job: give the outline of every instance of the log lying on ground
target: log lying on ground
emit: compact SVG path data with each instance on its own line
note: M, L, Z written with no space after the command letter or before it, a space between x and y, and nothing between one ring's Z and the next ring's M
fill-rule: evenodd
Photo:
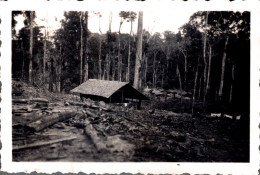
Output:
M43 98L33 98L29 101L32 102L36 102L45 103L49 103L49 101L47 99Z
M30 148L42 146L48 145L60 142L62 142L72 140L77 138L75 137L68 137L70 138L65 138L54 140L42 142L39 142L31 144L19 146L15 146L14 145L13 150L18 150Z
M48 103L50 102L46 99L42 98L34 98L30 99L13 99L12 102L15 103L24 103L22 104L31 103L38 103L36 102L41 103Z
M97 106L93 104L90 104L92 103L85 101L87 102L80 102L70 101L66 101L65 104L73 105L75 106L79 106L86 107L94 109L100 109L104 111L112 112L115 110L109 109L111 108L101 106Z
M121 139L119 135L109 136L107 134L103 134L104 136L105 137L100 137L98 136L98 132L102 132L99 128L99 131L92 125L88 119L85 119L85 127L84 132L91 140L98 152L107 152L111 153L115 152L118 153L122 153L127 156L131 158L134 154L134 145L129 143L126 141Z
M24 104L29 103L30 100L28 99L13 99L12 102L15 103L23 103Z
M35 121L26 125L25 124L25 128L34 132L37 131L39 131L52 125L58 122L67 120L68 119L74 117L79 114L84 115L82 112L74 110L65 110L59 113L54 113L50 115L44 116L38 120Z
M89 105L89 104L81 102L67 101L66 100L65 104L74 105L75 106L79 106L88 107Z
M99 152L103 151L107 151L106 146L105 142L104 144L104 140L103 140L97 135L97 131L96 130L93 126L88 119L85 119L85 126L84 133L89 137L96 148Z

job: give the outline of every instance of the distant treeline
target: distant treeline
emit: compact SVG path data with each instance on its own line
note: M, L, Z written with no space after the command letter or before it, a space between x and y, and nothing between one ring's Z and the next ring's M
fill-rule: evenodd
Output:
M112 18L108 18L110 25L106 33L92 33L88 28L89 12L70 11L64 13L64 18L61 22L61 28L57 30L50 36L47 26L37 26L34 21L36 13L32 11L12 11L12 28L13 32L12 49L12 76L16 79L20 79L56 92L68 91L90 78L120 81L128 81L139 89L146 87L169 89L181 89L192 93L193 104L197 102L202 102L202 108L214 104L230 108L237 112L249 112L250 78L250 12L219 12L198 12L192 15L189 21L180 28L178 33L167 31L160 33L152 33L142 28L142 12L138 14L130 11L122 11L118 14L121 18L119 32L111 32ZM135 35L130 27L128 34L120 32L121 26L127 22L138 22L138 31ZM24 28L16 32L15 28L16 22L14 18L18 15L25 15ZM100 12L95 14L102 18Z

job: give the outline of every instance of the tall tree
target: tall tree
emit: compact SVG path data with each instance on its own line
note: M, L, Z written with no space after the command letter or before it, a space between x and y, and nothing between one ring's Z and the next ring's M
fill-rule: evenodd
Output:
M138 20L137 38L137 47L135 63L135 67L134 82L134 88L138 89L142 87L139 87L140 73L141 64L142 60L142 40L143 24L143 11L139 11Z
M228 44L229 37L227 36L225 43L223 56L222 59L221 73L221 77L219 89L218 96L219 94L219 100L221 101L223 93L224 77L225 73L226 57L227 44Z
M32 72L33 70L32 71L33 67L32 65L33 61L33 31L34 21L35 13L36 12L32 11L30 13L30 42L29 57L29 83L32 84Z
M102 77L102 66L101 61L102 63L101 56L102 42L102 38L101 23L101 17L102 17L101 13L97 13L97 14L99 18L99 33L100 31L99 38L99 50L98 65L98 71L99 69L98 74L98 79L101 79Z
M120 21L118 35L118 56L117 54L118 60L118 81L122 81L122 62L121 47L121 28L123 23L127 17L128 15L128 13L124 11L120 11L119 15L120 17Z
M203 107L205 111L206 107L205 109L206 102L207 90L207 81L210 81L208 80L207 79L207 70L208 66L207 65L208 63L206 57L207 37L207 31L208 15L208 11L206 12L205 27L204 35L203 48L203 54L204 68L204 72L203 76L204 74L203 80L204 78L204 84L203 93L204 91L203 98Z
M85 38L85 57L84 64L85 62L84 67L84 73L83 82L85 82L88 78L89 75L88 74L89 69L88 62L88 46L87 48L88 44L88 34L89 36L88 31L88 11L86 11L85 14L85 19L84 17L85 21L85 33L86 31Z
M127 22L130 22L130 30L129 34L128 47L128 60L127 69L126 73L127 71L126 81L129 82L130 80L130 73L131 59L130 61L131 57L131 45L132 29L133 23L136 18L136 15L138 15L134 12L131 11L127 13L129 13L129 14L127 18Z
M83 79L83 50L84 46L83 39L83 31L84 33L83 24L84 23L83 20L84 20L83 17L83 12L80 12L80 84L82 83Z

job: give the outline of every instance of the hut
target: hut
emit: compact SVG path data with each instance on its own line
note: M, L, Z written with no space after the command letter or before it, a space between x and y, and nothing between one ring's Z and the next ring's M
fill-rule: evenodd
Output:
M90 79L88 80L77 87L71 90L70 92L78 94L82 97L91 99L97 101L103 101L107 103L124 103L133 102L137 103L137 108L140 109L141 107L141 101L144 100L149 100L149 98L144 95L136 89L129 84L128 82L110 81L94 79Z

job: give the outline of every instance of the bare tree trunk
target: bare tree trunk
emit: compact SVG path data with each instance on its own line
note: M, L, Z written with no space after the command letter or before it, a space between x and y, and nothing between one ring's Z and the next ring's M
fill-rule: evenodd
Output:
M142 56L142 40L143 24L143 11L139 11L138 23L137 38L137 50L136 55L135 66L134 83L134 88L138 89L141 87L138 87L139 83L139 74L141 66Z
M122 82L121 81L122 77L121 73L123 72L121 71L122 65L122 59L120 51L121 51L121 32L120 34L121 30L121 27L123 23L123 20L121 16L121 19L119 27L119 31L118 34L119 32L118 43L118 56L117 54L118 58L118 81Z
M187 85L187 53L185 53L185 51L181 49L180 50L184 57L184 84L185 88L184 86L185 89Z
M198 79L199 64L199 57L198 59L197 66L195 75L194 86L193 92L192 105L192 114L194 114L194 108L196 96L197 83Z
M164 83L164 68L162 68L162 81L161 86L163 89L164 85L163 87Z
M103 78L101 77L102 75L101 60L101 52L102 40L101 35L102 35L100 23L101 15L99 15L99 33L100 31L99 40L99 47L98 62L98 70L99 68L98 75L98 79L99 79Z
M203 93L203 109L205 110L206 97L207 93L206 91L207 81L207 64L206 55L206 51L207 35L207 28L208 16L208 12L206 12L205 30L204 39L203 48L203 52L204 68L204 74L203 78L204 82L203 91L204 95Z
M229 38L228 36L227 36L225 44L223 56L222 61L221 77L219 91L218 93L219 99L220 102L222 99L223 88L224 82L225 67L226 59L226 50Z
M177 71L177 75L179 79L179 88L181 92L182 92L182 84L181 76L180 71L177 63L177 69L176 67ZM183 111L182 104L182 93L181 94L181 109L182 107L181 111Z
M115 67L116 69L115 60L115 56L114 49L114 45L113 43L113 47L112 60L112 81L116 80L115 79Z
M31 11L30 16L30 41L29 56L29 83L32 84L32 72L33 66L32 68L33 56L33 31L34 15L34 11Z
M208 65L207 80L205 93L203 102L205 103L210 87L209 85L210 81L210 77L211 65L211 60L212 52L211 54L212 50L210 46L209 49L209 56ZM204 107L205 109L205 104L203 105Z
M42 77L43 85L44 89L45 87L45 86L46 80L45 82L46 75L46 71L45 73L46 69L45 67L46 65L47 55L46 51L47 53L47 34L46 27L45 25L45 29L44 33L45 31L44 36L44 49L43 64L43 79Z
M107 60L106 67L106 80L109 80L110 68L110 55L108 54L106 55L107 59L105 60Z
M144 81L147 85L147 75L148 63L148 59L146 55L145 60L145 70L144 77Z
M99 71L98 75L98 79L101 79L102 70L101 69L101 37L100 35L99 49L98 63Z
M60 44L59 59L57 67L58 71L57 72L57 91L60 92L61 92L61 74L62 60L62 54L61 49L62 51L62 45Z
M84 71L83 82L84 82L88 80L88 68L89 70L88 65L88 55L87 51L88 47L87 49L88 35L88 11L86 11L85 14L85 21L86 31L85 46L85 56L84 67Z
M49 74L50 72L49 79L49 91L52 92L53 90L53 83L54 79L53 81L54 75L54 62L53 58L51 58L50 63L50 70Z
M24 50L23 41L21 41L22 57L23 60L22 65L22 80L24 80L24 67L25 63L24 54Z
M198 95L198 99L201 99L201 89L203 89L202 80L202 73L201 73L199 85L199 91L198 89L199 94Z
M81 44L80 49L80 84L82 83L83 79L83 44L84 46L83 41L83 12L81 12L80 15L80 46Z
M235 66L233 62L232 67L232 77L230 90L229 103L230 104L231 104L233 95L233 85L235 76L234 72L235 74Z
M127 73L127 77L126 81L129 82L130 80L130 64L131 50L131 42L132 28L132 19L131 21L131 27L129 36L129 40L128 55L128 62Z
M184 84L185 88L184 86L185 90L187 87L187 56L188 55L184 56L184 83L185 85Z
M156 78L156 65L155 64L157 52L155 54L154 52L153 59L153 88L155 88L156 84L155 85L156 81L155 83L156 79L155 76Z

